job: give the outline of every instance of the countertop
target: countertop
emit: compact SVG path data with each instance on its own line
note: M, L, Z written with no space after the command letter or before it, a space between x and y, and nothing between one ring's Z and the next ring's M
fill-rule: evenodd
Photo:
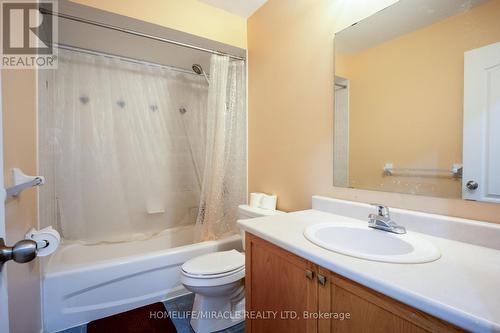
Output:
M410 231L431 242L441 250L441 258L433 262L420 264L400 264L377 262L351 257L324 249L307 240L303 234L304 229L313 224L328 222L367 224L367 221L315 210L308 210L286 214L238 221L240 228L329 270L402 302L470 331L477 332L500 332L500 251L495 249Z

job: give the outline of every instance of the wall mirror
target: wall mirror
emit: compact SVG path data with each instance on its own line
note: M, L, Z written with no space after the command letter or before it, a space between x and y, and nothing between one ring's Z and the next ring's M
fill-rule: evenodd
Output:
M335 34L334 182L335 186L500 203L500 0L401 0L393 5Z

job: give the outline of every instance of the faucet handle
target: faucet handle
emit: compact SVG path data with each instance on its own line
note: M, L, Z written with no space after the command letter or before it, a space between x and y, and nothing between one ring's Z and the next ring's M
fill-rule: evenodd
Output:
M381 204L373 203L371 205L377 208L378 215L381 216L389 218L390 216L389 208L386 206Z

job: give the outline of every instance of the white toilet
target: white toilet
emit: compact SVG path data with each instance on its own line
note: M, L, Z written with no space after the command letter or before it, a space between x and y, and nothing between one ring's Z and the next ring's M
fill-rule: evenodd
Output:
M245 301L244 295L245 255L235 250L204 254L185 262L182 266L181 282L187 289L196 294L193 306L193 312L190 322L193 329L196 333L207 333L222 330L244 321ZM241 204L238 208L238 219L247 219L285 213L280 211L255 208ZM243 249L244 247L244 234L242 233Z

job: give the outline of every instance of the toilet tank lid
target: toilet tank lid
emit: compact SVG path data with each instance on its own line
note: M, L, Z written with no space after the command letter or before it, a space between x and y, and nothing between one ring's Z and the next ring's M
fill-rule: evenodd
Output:
M278 210L272 210L253 207L251 207L248 205L239 205L238 208L240 212L246 215L251 216L257 217L262 216L269 216L281 214L284 214L285 212Z

